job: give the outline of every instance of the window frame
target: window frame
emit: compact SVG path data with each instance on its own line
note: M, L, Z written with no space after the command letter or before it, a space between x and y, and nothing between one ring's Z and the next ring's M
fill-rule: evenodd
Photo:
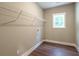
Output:
M64 12L62 13L57 13L53 14L52 23L52 27L55 28L66 28L66 13ZM56 17L59 16L61 16L62 14L63 20L63 25L61 26L56 26L56 23L55 25L56 21Z

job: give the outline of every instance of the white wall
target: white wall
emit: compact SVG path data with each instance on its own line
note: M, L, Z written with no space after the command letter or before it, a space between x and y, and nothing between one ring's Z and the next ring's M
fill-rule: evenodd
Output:
M0 55L4 55L2 56L7 55L17 55L17 50L19 55L20 55L26 52L27 51L40 41L42 41L40 40L42 39L37 39L42 37L40 36L42 31L42 29L41 31L42 27L43 26L36 26L39 25L40 25L41 21L40 23L39 20L36 18L27 17L29 15L26 13L27 12L28 12L34 15L31 15L37 17L42 18L43 17L43 13L41 8L35 3L30 2L22 3L17 3L19 2L15 3L11 3L13 2L9 3L10 2L7 3L8 2L2 3L0 1L0 25L3 23L13 20L15 19L11 19L11 16L17 17L17 16L21 10L24 11L26 11L20 14L28 15L27 16L25 16L25 17L21 15L16 21L9 23L5 26L0 26L0 51ZM4 8L10 9L9 10L9 11L8 11L4 9L2 11L1 7ZM14 13L11 11L10 13L10 10L16 11L16 13ZM38 32L37 38L38 36L38 38L36 39L36 33ZM38 27L40 32L40 33L37 31ZM5 16L8 15L10 16ZM33 25L34 23L35 25ZM2 13L4 14L1 14Z
M76 36L77 48L79 52L79 3L76 3L75 8L75 12L76 12L75 16L76 18L75 17L76 23Z
M44 31L44 38L50 40L54 41L63 42L75 44L76 43L75 32L75 19L74 21L75 17L75 7L74 3L71 4L62 6L48 9L44 11L44 17L46 21ZM62 13L65 12L66 13L65 20L66 24L66 28L53 28L52 25L53 22L51 21L53 20L52 15L56 13Z

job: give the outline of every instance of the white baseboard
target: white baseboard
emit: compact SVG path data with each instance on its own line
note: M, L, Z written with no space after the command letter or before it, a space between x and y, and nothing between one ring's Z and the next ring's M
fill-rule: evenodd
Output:
M76 48L77 52L79 52L79 48L76 44L72 43L64 42L55 41L46 39L44 40L43 41L43 42L47 42L56 43L64 45L72 46Z
M27 56L34 51L37 47L43 43L43 41L40 42L27 51L23 54L20 56Z
M79 51L79 47L77 46L76 47L78 53Z
M64 45L72 46L76 48L79 53L79 49L76 44L66 42L62 42L56 41L46 39L44 40L43 40L34 46L23 54L20 56L27 56L31 53L40 45L44 42L48 42L61 44Z
M42 41L44 42L48 42L61 44L71 46L77 47L76 44L66 42L62 42L56 41L46 39Z

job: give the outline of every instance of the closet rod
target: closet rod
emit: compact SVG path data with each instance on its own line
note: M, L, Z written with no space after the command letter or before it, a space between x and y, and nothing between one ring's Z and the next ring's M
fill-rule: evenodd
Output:
M36 18L42 21L46 21L44 19L32 14L33 13L30 13L26 11L22 10L24 12L27 14L28 14L34 17L35 18ZM19 13L15 11L8 8L2 7L0 7L1 8L12 12L17 13Z
M16 18L15 16L15 20L10 21L2 24L0 25L6 25L7 24L15 21L19 19L18 18L21 16L23 16L25 15L21 12L23 12L27 14L26 16L25 14L26 18L28 14L29 16L30 14L29 18L30 16L34 19L38 19L42 21L45 21L41 19L42 18L36 17L32 14L28 12L21 10L17 16ZM10 9L2 7L0 7L0 8L13 12L17 13L16 12Z
M2 7L0 7L1 8L5 10L10 11L16 13L17 13L17 12L8 8Z
M7 25L5 24L11 23L17 20L18 20L19 17L22 12L21 10L20 13L18 15L15 19L15 20L10 21L2 24L3 25Z
M27 13L30 17L34 17L32 18L36 19L40 20L45 21L43 20L39 17L35 16L32 14L23 10L24 13L26 13L26 15L22 13L22 16L27 16ZM17 13L19 13L8 8L0 7L1 8L12 12ZM2 14L8 16L15 17L13 16L1 13Z
M16 17L9 15L1 13L0 14L2 15L9 16L15 18L16 18Z
M35 15L34 15L31 13L23 10L23 12L27 14L32 16L32 17L42 21L46 21L44 19ZM24 14L23 13L23 15L24 15Z
M25 25L21 24L23 25L17 24L19 25L15 24L10 24L12 25L4 25L7 26L19 26L30 27L42 27L42 25ZM4 26L3 24L2 28ZM0 26L1 28L1 24Z

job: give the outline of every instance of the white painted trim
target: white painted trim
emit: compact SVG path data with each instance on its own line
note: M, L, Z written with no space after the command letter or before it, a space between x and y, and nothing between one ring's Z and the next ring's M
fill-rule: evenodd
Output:
M64 45L73 46L76 48L77 47L76 44L66 42L62 42L51 40L46 39L44 40L43 41L43 42L47 42L56 43Z
M45 39L43 40L34 46L23 54L20 56L27 56L31 53L40 45L44 42L48 42L61 44L64 45L72 46L76 48L79 53L79 49L76 44L65 42L54 41L52 40Z
M78 52L79 52L79 47L77 47L77 45L73 43L63 42L56 41L52 40L45 39L44 41L43 39L43 42L47 42L56 43L64 45L66 45L75 47Z
M20 56L27 56L34 51L37 47L43 43L43 41L40 42L27 51L23 54Z
M79 47L77 46L76 47L78 53L79 51Z

